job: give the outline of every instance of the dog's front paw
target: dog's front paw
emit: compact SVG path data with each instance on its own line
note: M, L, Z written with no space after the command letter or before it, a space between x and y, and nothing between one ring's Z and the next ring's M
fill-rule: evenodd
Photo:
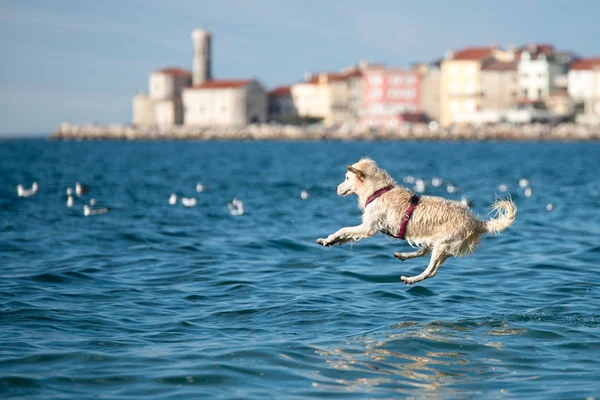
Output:
M407 259L404 255L403 253L398 252L394 252L394 257L402 261L405 261Z
M405 276L401 276L401 278L400 278L402 282L408 285L411 285L415 283L414 281L409 278Z
M317 243L323 246L330 246L333 244L327 240L328 239L320 238L316 240Z

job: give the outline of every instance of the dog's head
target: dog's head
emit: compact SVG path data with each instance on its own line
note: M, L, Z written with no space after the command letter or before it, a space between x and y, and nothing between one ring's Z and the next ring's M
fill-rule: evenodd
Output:
M351 166L348 166L344 181L337 186L337 194L341 196L348 196L352 194L357 194L360 196L366 186L366 182L378 169L376 164L373 160L364 158Z

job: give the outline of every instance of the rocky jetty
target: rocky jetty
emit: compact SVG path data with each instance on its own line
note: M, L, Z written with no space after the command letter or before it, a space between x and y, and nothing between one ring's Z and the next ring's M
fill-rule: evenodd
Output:
M332 127L320 125L299 126L271 124L259 124L240 127L201 127L177 126L166 129L139 127L128 125L79 125L64 123L50 136L51 139L64 140L274 140L297 141L332 140L362 140L366 141L383 140L497 140L540 141L595 141L600 139L600 125L593 126L565 123L553 126L545 124L513 125L509 124L500 124L480 126L456 126L443 128L424 124L406 124L396 128L387 130L377 130L347 125Z

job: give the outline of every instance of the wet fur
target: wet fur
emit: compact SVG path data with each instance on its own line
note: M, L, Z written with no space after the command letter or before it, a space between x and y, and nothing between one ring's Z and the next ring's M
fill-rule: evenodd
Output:
M491 206L496 212L496 217L486 221L480 221L461 203L434 196L421 196L421 200L415 208L407 225L405 235L407 242L412 246L421 246L417 251L410 253L394 253L395 257L402 261L431 254L429 266L420 274L412 277L401 276L401 280L407 284L412 284L434 276L444 261L450 257L461 257L469 255L474 251L480 242L482 235L486 233L495 234L508 228L515 220L517 209L511 199L500 199ZM343 228L325 238L317 239L318 243L324 246L338 245L372 236L382 231L397 234L400 229L404 212L408 206L413 192L397 184L391 176L371 159L365 158L347 168L346 178L337 188L337 193L342 196L358 194L358 207L364 211L361 225ZM378 190L392 184L393 189L382 195L365 207L368 197Z

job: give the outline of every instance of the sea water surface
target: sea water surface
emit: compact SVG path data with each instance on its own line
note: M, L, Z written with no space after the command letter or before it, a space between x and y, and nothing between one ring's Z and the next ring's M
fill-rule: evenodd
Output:
M117 399L414 398L519 398L580 399L600 397L600 143L381 143L159 142L51 142L44 140L0 140L0 394L1 398L80 399ZM499 235L487 238L471 257L447 260L435 277L410 287L400 283L399 276L419 274L429 262L424 258L401 262L393 257L394 251L410 251L408 244L379 235L351 245L322 248L314 240L361 221L356 199L336 196L335 187L343 179L347 166L365 155L373 158L401 183L409 176L426 180L425 193L459 200L464 194L480 218L488 219L488 206L497 195L511 194L519 209L515 225ZM90 189L68 209L65 191L79 181ZM17 198L16 184L30 185L39 182L39 193L29 198ZM170 193L197 198L196 207L168 204ZM109 207L109 214L84 216L81 207L96 198L95 209ZM245 215L232 216L226 204L236 197L244 203ZM431 178L440 176L445 183L435 188ZM451 182L458 191L449 194L446 182ZM530 181L526 188L518 186L522 177ZM203 192L195 191L197 182L206 186Z

